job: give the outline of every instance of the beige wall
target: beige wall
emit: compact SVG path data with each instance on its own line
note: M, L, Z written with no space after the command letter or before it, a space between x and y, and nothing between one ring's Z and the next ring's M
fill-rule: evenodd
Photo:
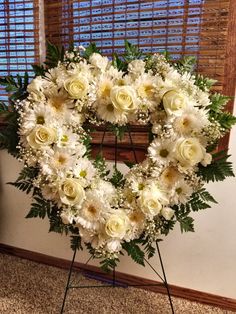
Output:
M176 285L220 295L236 299L236 178L230 178L224 182L209 185L208 189L220 203L212 208L200 213L195 214L196 223L195 225L196 233L191 233L181 234L178 225L175 229L160 245L164 261L169 282ZM21 165L4 151L0 152L0 242L14 246L62 258L71 259L72 252L69 247L69 238L54 233L48 234L48 220L43 221L39 219L23 219L30 207L30 200L26 195L13 187L4 183L15 180L20 169ZM157 279L153 273L148 267L144 268L135 264L128 257L122 257L118 270L124 272L152 279ZM234 163L235 174L236 172L236 129L235 127L231 135L230 147L230 151L233 156L231 159ZM81 263L86 261L86 253L82 253L78 259ZM158 265L158 259L153 257L153 265Z

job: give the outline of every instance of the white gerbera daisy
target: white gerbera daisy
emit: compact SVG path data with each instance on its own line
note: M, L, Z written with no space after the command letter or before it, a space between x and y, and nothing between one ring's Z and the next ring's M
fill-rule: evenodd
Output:
M73 100L68 97L68 95L64 89L59 87L55 85L53 88L51 88L44 92L47 98L47 104L51 107L56 118L60 120L63 119L64 115L66 115L68 110L73 108L74 107Z
M191 186L184 180L180 180L175 184L171 190L171 196L170 200L171 204L186 203L193 192L193 190Z
M173 141L167 140L155 139L148 148L148 152L150 157L153 161L164 165L168 165L173 159Z
M100 197L99 194L95 193L96 192L91 190L86 192L86 199L82 205L77 217L75 219L76 223L87 229L98 230L100 227L101 223L104 223L104 219L103 212L108 211L109 213L108 206Z
M71 171L74 167L76 160L77 159L75 155L71 155L66 148L58 148L54 150L52 150L52 149L48 151L47 152L40 160L40 164L42 171L43 175L56 175L61 176L66 174L66 172Z
M182 174L180 173L176 167L170 166L166 168L165 168L160 177L161 182L166 186L169 187L173 186L177 182L182 178Z

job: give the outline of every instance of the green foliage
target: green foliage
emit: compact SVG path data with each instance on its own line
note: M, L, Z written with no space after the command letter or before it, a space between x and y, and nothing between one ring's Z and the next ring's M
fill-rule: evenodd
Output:
M84 134L82 138L83 142L83 144L86 148L86 151L85 156L90 157L91 153L91 136L87 133L88 134Z
M226 130L230 130L235 123L236 125L236 117L233 116L230 112L224 111L224 109L227 103L232 97L225 96L218 93L214 93L216 94L211 95L211 102L209 106L208 105L210 119L211 118L217 121L218 121L222 128Z
M144 238L142 235L139 241L142 246L143 246L144 254L147 255L148 259L152 258L155 254L156 249L153 247L148 238L149 237Z
M47 44L47 48L45 65L46 65L48 69L56 67L59 61L61 61L61 63L64 59L65 50L63 46L61 47L59 47L53 44L48 41Z
M89 59L90 56L94 53L100 53L100 52L95 43L91 43L86 49L83 54L83 57L87 59Z
M114 168L113 174L111 178L110 177L110 181L116 188L118 187L122 187L124 184L125 180L122 173L115 167L117 166L112 167Z
M184 217L179 218L180 228L182 233L185 232L194 232L194 227L193 223L194 219L193 218L188 216L184 216Z
M123 161L123 162L127 167L131 169L135 164L135 163L128 161Z
M125 125L119 126L121 125L114 125L110 124L108 127L109 130L114 133L115 136L121 141L123 138L126 131L127 133L127 126Z
M222 181L228 177L234 177L232 162L228 161L228 159L230 156L229 154L228 156L226 151L222 151L213 155L213 162L207 166L205 167L201 165L199 165L198 175L201 176L204 181L208 182L212 181L213 182L218 181Z
M171 229L172 230L173 230L175 223L177 222L172 219L173 220L167 220L163 218L162 217L162 222L160 227L161 233L161 234L168 235Z
M104 178L108 175L110 171L108 169L107 171L106 161L104 157L100 154L97 154L95 159L94 161L94 165L98 170L99 173L102 178Z
M198 74L197 76L196 74L195 80L195 84L203 91L209 91L210 89L217 81L203 76L203 75Z
M210 202L217 204L217 202L209 192L204 189L206 188L203 188L198 191L193 193L190 200L185 206L189 206L192 211L196 211L209 208L212 207L207 203Z
M128 67L128 63L123 61L115 52L113 55L112 64L114 67L121 71L122 71L126 72Z
M67 235L69 231L69 226L62 223L62 219L61 218L58 214L58 209L56 205L55 205L51 207L51 210L49 218L50 225L49 232L54 232L62 234L64 233Z
M31 208L29 212L26 216L26 218L34 218L38 217L44 219L46 216L50 217L51 209L51 205L50 201L46 200L40 195L36 196L35 196L33 201L31 205Z
M39 65L33 64L35 65L31 65L35 74L35 76L44 76L44 75L46 71L45 67L43 65Z
M15 78L11 75L7 76L3 78L0 78L0 85L5 87L6 92L11 94L9 98L9 99L13 101L16 100L20 100L25 99L28 95L27 91L27 87L29 82L29 77L27 72L26 71L23 77L21 77L18 73L17 76Z
M196 192L192 194L190 199L186 204L182 204L173 206L177 220L180 224L181 233L182 232L186 232L190 231L192 232L194 231L193 218L189 216L190 212L193 211L193 212L206 209L211 207L208 203L213 203L217 204L217 202L214 198L205 188L202 188Z
M119 262L119 259L117 258L110 259L108 258L106 259L105 259L101 261L100 262L100 267L103 271L108 273L112 271L117 267L117 263Z
M178 60L174 65L178 71L182 74L186 72L188 72L192 73L195 67L196 63L196 57L194 56L186 56L182 58L184 59Z
M226 112L222 112L213 115L212 113L211 117L212 117L220 123L221 127L227 130L230 130L236 122L236 117L231 114L232 113Z
M164 56L167 62L173 61L172 60L171 54L167 51L166 50L159 53Z
M18 132L18 123L17 121L18 115L12 106L4 104L5 103L0 103L0 118L3 122L5 124L0 127L0 149L7 149L9 153L13 155L13 156L17 156L18 152L17 146L19 140L17 130Z
M136 59L140 59L142 55L142 53L137 46L132 44L126 40L125 41L125 50L124 57L125 61L129 62Z
M137 263L141 265L145 266L144 261L144 253L136 243L133 239L132 241L128 242L124 242L122 245L123 249L127 252L128 256L132 256L130 257Z
M12 185L16 187L20 190L26 192L28 195L32 190L34 191L33 195L37 194L38 189L34 187L33 183L34 177L35 179L38 174L38 169L31 167L27 167L23 168L19 175L19 176L15 182L9 182L8 184Z
M225 96L221 94L217 93L215 93L210 96L211 103L208 107L208 109L213 113L221 113L228 102L231 98L232 97Z
M70 246L73 251L78 250L83 250L82 244L82 240L80 236L78 235L74 235L70 236L71 240L70 241L71 245Z

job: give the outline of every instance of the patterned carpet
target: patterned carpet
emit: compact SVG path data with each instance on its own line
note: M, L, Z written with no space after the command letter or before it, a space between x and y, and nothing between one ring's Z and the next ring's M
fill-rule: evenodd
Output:
M0 313L13 314L11 313L24 314L45 314L60 313L66 280L68 272L58 268L52 267L7 255L0 254ZM126 314L130 313L135 314L156 314L160 313L165 314L171 313L167 297L163 295L134 288L103 288L99 289L95 288L83 289L71 289L69 292L64 313L69 314ZM178 298L173 298L175 313L188 314L212 313L216 314L229 313L234 313L227 311ZM93 284L95 281L82 277L80 278L83 284Z

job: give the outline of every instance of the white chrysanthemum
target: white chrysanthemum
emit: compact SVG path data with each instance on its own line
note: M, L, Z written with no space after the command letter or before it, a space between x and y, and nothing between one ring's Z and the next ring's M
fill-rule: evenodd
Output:
M95 67L99 69L104 72L108 64L109 60L107 57L100 55L102 54L97 53L93 53L89 58L89 62Z
M91 183L91 182L96 174L96 170L95 168L89 159L85 157L83 157L78 160L75 167L74 166L73 172L74 176L78 178L82 183L82 184L86 186Z
M151 159L155 162L160 163L164 165L168 165L173 159L173 141L167 140L165 140L155 139L150 145L148 148L148 152Z
M206 127L209 123L209 122L206 111L204 110L193 108L188 108L190 109L185 110L181 116L180 117L176 117L174 121L173 122L173 126L176 132L177 132L182 135L187 135L196 134L200 132L202 128Z
M128 69L129 73L130 73L135 76L138 76L144 74L145 70L145 65L146 65L144 61L142 60L135 60L131 61L128 65Z
M120 239L112 239L114 238L107 240L106 243L105 249L109 252L113 253L121 251L122 248L121 241Z
M96 189L97 193L99 193L101 197L111 204L117 197L117 192L115 188L110 182L102 180L99 180L96 185Z
M171 190L171 196L170 200L171 204L186 203L193 192L193 190L191 186L184 180L180 180L175 184Z
M57 126L57 122L50 107L49 107L43 103L41 103L36 106L35 105L32 109L28 109L24 115L22 116L21 129L21 134L27 134L37 125Z
M74 219L74 214L72 210L68 208L69 209L65 209L61 212L60 216L62 220L63 223L66 224L72 224L72 223Z

